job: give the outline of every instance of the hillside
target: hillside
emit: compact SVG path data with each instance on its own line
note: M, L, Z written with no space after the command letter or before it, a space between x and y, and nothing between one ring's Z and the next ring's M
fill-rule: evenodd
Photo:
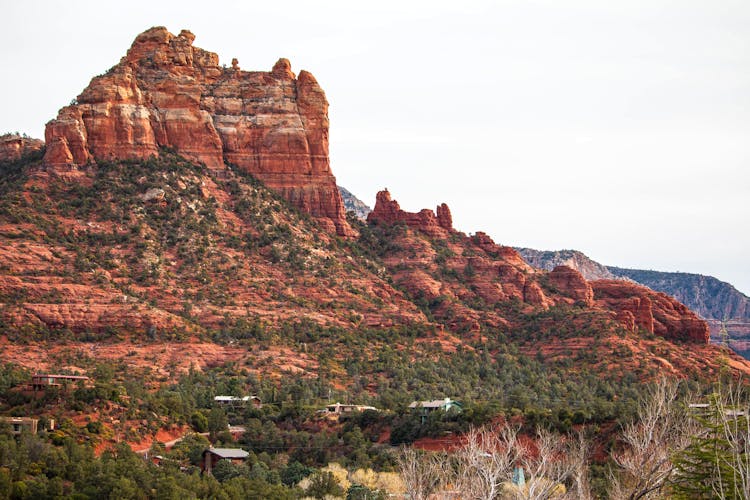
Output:
M343 202L329 164L327 98L310 73L293 74L288 61L280 60L270 72L218 67L216 55L193 46L193 35L153 28L138 36L122 61L97 78L47 126L45 145L20 137L0 160L0 358L8 380L0 394L1 411L37 411L33 403L13 394L23 372L42 370L107 375L107 385L64 408L71 420L84 408L113 430L96 443L115 439L114 426L128 415L137 436L165 425L184 426L197 410L205 411L217 389L210 380L221 373L221 389L238 395L253 390L274 403L280 423L330 399L371 402L400 415L391 424L401 430L415 423L403 414L413 398L458 397L472 410L460 425L481 422L501 412L570 427L574 410L581 421L608 422L628 414L644 382L666 374L691 380L711 380L726 368L750 375L750 365L727 349L709 344L708 325L676 299L631 282L607 279L589 281L566 264L548 271L532 268L515 249L495 244L484 232L468 235L455 229L448 205L408 213L384 190L366 221L343 215ZM64 431L75 437L87 423L80 420ZM61 411L51 397L44 412ZM460 428L452 422L431 432Z
M611 266L606 266L594 261L582 253L574 250L542 251L519 247L519 252L529 264L537 268L551 270L558 265L567 265L579 271L588 279L624 279L633 281L676 298L709 322L712 338L716 342L722 342L721 331L723 321L733 349L747 358L750 353L750 299L732 286L713 277L696 274L627 269Z

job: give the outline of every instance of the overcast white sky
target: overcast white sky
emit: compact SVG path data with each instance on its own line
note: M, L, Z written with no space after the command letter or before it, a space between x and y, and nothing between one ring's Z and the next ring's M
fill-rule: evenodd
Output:
M390 1L364 2L254 1L175 2L1 1L0 14L0 132L17 131L43 138L43 125L88 84L90 78L116 64L138 33L158 24L177 34L184 27L196 33L195 45L218 53L223 64L237 57L243 70L270 69L279 56L290 58L295 73L304 68L314 73L330 100L332 167L339 182L372 206L377 190L387 187L403 208L414 211L446 201L452 209L455 228L467 232L486 231L499 243L543 249L577 248L601 263L626 267L711 274L750 294L750 4L747 0L497 1Z

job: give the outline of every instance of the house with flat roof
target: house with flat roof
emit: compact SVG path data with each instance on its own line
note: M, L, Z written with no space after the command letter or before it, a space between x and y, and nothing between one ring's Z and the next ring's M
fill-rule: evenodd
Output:
M10 426L11 432L14 434L20 434L25 431L35 434L40 430L39 424L40 418L9 416L0 416L0 421ZM54 430L55 426L55 420L50 418L46 420L46 424L42 428L49 430Z
M241 464L248 458L249 454L247 451L237 448L215 448L211 447L202 452L201 470L209 474L210 474L214 466L221 460L227 460L235 464Z
M221 406L239 407L251 405L255 408L261 408L262 404L260 398L256 396L246 396L242 397L221 395L214 397L214 404Z
M80 383L86 384L90 380L88 376L53 374L34 374L30 385L33 392L45 391L47 388L54 387L66 388L70 386L74 386Z
M319 410L317 412L327 417L339 417L342 415L348 415L357 412L361 412L369 410L376 411L380 411L376 408L368 405L350 404L343 404L336 402L338 403L327 405L325 409Z
M448 411L452 410L458 412L462 411L462 404L449 398L443 398L445 399L440 399L428 401L414 401L408 407L413 410L419 410L423 415L437 410Z

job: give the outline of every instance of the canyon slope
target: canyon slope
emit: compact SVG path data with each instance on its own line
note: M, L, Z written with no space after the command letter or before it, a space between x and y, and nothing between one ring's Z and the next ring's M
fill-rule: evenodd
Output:
M709 345L708 325L676 299L633 283L610 279L588 280L568 264L546 271L531 267L514 248L498 245L484 232L468 235L456 230L447 204L414 213L403 211L387 190L380 192L366 222L346 215L329 163L326 95L308 72L292 73L288 61L281 59L270 72L244 72L235 61L230 69L218 66L218 56L193 46L193 35L186 30L175 36L163 28L153 28L138 36L124 58L108 72L94 78L81 95L46 126L46 146L35 142L0 161L0 338L4 358L20 363L49 363L54 343L122 343L127 346L183 344L224 357L227 351L206 348L211 343L243 348L231 355L258 373L290 370L316 377L324 369L343 386L356 383L374 393L399 368L387 364L389 349L408 354L412 361L483 355L485 368L500 375L509 359L530 360L570 376L647 380L664 374L708 378L726 366L750 374L750 366L725 348ZM284 359L305 360L276 365L259 352L284 352ZM194 358L180 359L184 370ZM361 375L380 382L362 382ZM202 358L204 364L221 362Z

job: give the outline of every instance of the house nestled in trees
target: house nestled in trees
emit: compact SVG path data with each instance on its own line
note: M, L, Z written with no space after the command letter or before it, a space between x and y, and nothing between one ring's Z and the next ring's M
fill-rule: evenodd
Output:
M440 410L445 411L454 411L458 412L462 411L462 404L449 398L447 398L429 401L414 401L408 407L413 410L418 410L422 415L426 415L434 411Z
M26 391L35 396L42 394L51 388L56 388L65 391L71 388L78 386L79 384L88 385L90 380L88 376L74 375L48 374L34 374L30 383Z
M259 410L262 406L260 398L256 396L247 396L241 397L220 395L214 397L214 402L217 406L240 407L250 405Z
M237 448L208 448L202 452L201 470L209 474L217 463L222 460L227 460L234 464L241 464L248 458L249 454L247 451Z
M25 431L34 434L38 432L40 426L39 425L40 420L38 418L22 417L0 417L0 421L10 426L11 433L16 434L20 434ZM42 429L46 428L48 430L54 430L54 419L46 420L46 424L42 424Z
M319 410L318 412L329 418L336 418L342 415L347 415L356 412L362 412L367 410L378 411L378 409L372 406L352 404L343 404L336 402L338 403L327 405L325 409Z

